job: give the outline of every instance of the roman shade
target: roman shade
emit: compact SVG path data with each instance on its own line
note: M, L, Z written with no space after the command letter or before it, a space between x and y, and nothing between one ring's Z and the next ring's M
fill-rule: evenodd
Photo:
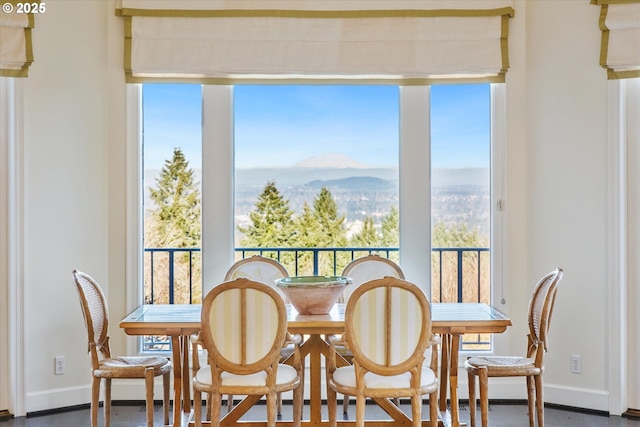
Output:
M229 84L249 82L352 82L410 84L425 84L436 81L472 81L503 82L509 65L507 40L509 19L514 13L512 0L327 0L236 0L232 2L219 0L122 0L117 12L125 21L125 70L127 81L132 83L160 81L195 81L212 84Z
M27 77L29 67L33 60L31 30L34 25L34 18L33 13L17 13L20 12L30 11L34 3L30 3L25 11L25 3L17 3L15 0L9 1L4 0L2 5L3 11L0 15L0 76L9 77ZM34 2L40 7L39 2Z
M592 0L592 3L601 7L599 25L602 32L601 43L600 64L607 69L609 79L616 79L640 77L640 0Z

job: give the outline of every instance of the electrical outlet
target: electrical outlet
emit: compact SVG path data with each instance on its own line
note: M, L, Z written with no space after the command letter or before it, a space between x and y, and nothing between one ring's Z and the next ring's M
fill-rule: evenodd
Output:
M55 375L63 375L65 372L65 357L63 356L55 356L54 359L54 371Z
M570 372L576 374L581 374L582 370L582 365L581 356L579 355L571 355L570 358Z

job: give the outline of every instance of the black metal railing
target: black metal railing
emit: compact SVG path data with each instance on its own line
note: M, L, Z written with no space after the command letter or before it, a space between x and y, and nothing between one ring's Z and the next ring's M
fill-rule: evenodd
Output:
M431 298L433 302L489 302L490 287L489 248L432 248L432 293ZM145 302L165 304L200 302L202 294L201 275L200 248L145 248ZM236 259L242 259L255 255L260 255L273 258L284 264L291 275L311 274L316 275L338 275L351 260L370 254L375 254L398 261L399 248L378 247L362 248L351 247L339 248L245 248L235 248ZM169 350L169 343L166 337L147 336L143 341L143 351ZM487 349L490 344L488 336L474 335L473 339L466 338L462 344L462 349Z

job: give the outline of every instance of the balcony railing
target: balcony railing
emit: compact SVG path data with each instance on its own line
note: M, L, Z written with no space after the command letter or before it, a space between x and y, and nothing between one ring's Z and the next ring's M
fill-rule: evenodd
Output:
M431 266L432 270L431 298L432 302L490 302L490 248L432 248ZM201 303L202 298L200 248L145 248L145 302L153 304ZM374 253L398 262L399 248L374 247L368 248L235 248L236 260L242 259L255 255L260 255L273 258L282 263L291 275L338 275L351 260ZM462 349L485 349L489 347L489 336L464 337ZM153 351L169 349L166 337L145 337L142 350Z

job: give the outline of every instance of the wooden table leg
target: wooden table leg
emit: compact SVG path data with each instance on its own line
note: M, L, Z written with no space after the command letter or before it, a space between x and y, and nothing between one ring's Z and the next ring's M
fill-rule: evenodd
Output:
M190 379L192 375L190 368L189 356L190 346L190 340L189 336L182 336L182 361L183 359L182 367L183 365L182 374L182 380L183 400L182 398L183 406L183 411L188 414L191 410L191 390Z
M182 416L181 404L182 398L182 373L181 340L181 335L171 335L173 360L174 380L174 398L173 402L174 416L174 427L181 426Z
M321 412L321 383L322 379L321 370L321 359L322 347L327 345L318 335L311 335L308 340L304 342L301 348L305 348L300 357L305 357L309 353L310 361L310 370L309 374L310 380L310 421L312 425L319 425L322 419Z
M458 362L459 346L461 338L460 334L452 334L450 337L451 342L449 375L450 387L450 399L452 422L452 427L457 427L460 425L459 418L459 408L457 391L458 383Z
M447 393L449 373L449 353L451 340L451 336L447 334L442 334L441 353L441 360L440 371L439 408L441 413L445 413L447 410Z

